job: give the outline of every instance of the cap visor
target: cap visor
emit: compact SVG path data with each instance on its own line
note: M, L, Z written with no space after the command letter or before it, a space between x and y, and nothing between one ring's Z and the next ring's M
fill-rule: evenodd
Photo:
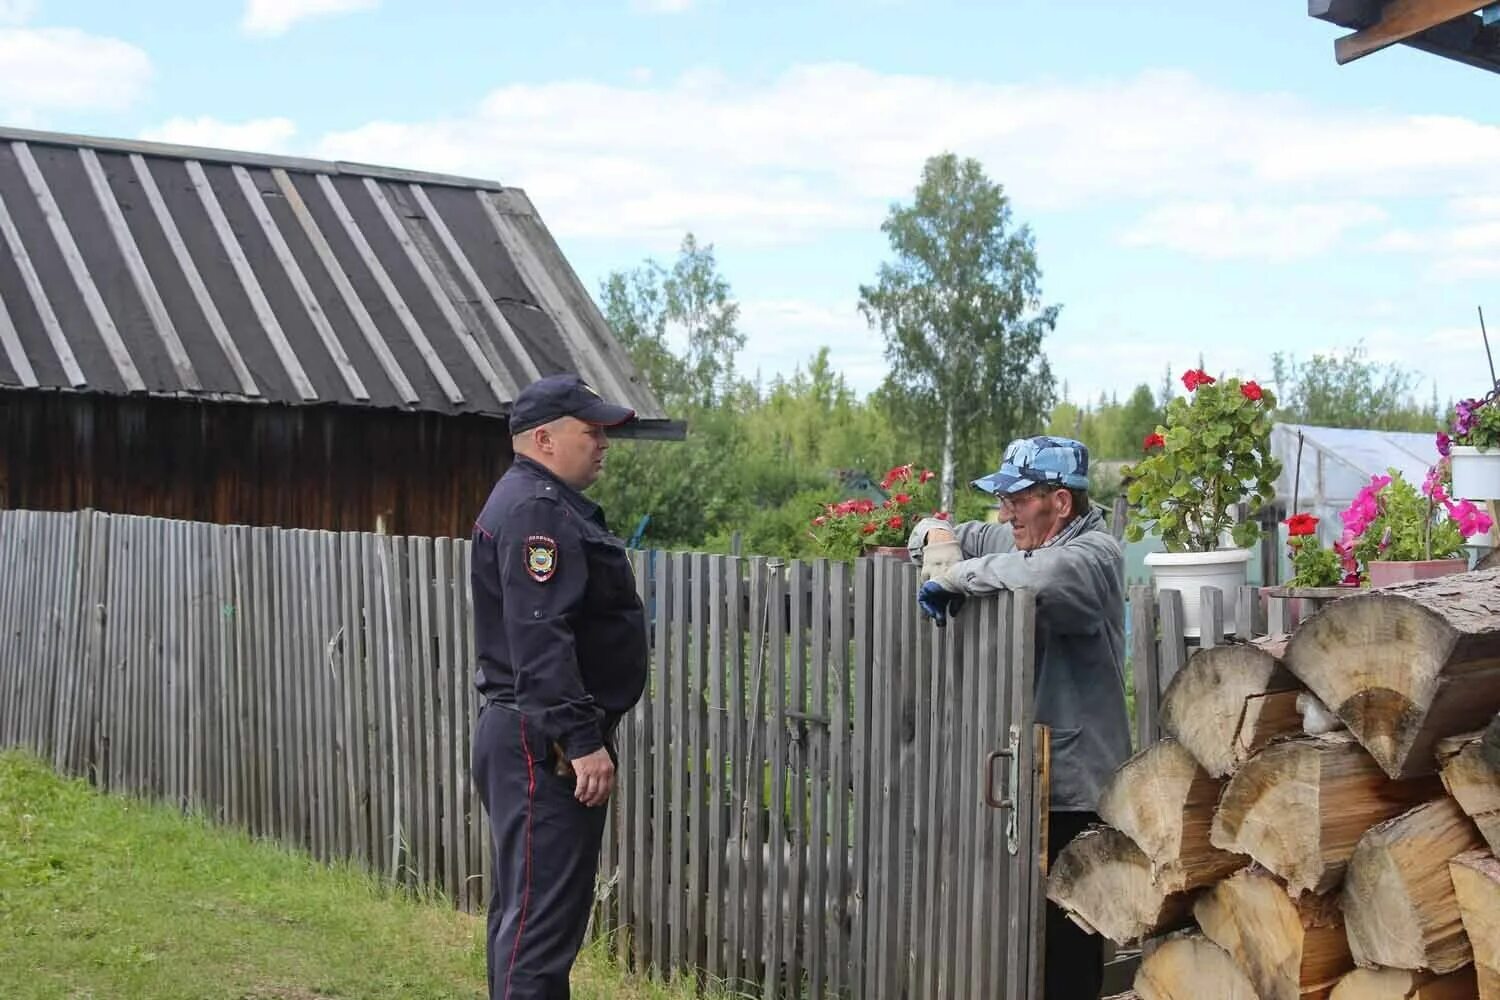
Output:
M1005 495L1021 491L1036 484L1031 480L1001 471L972 481L973 486L992 495Z
M619 426L632 420L636 417L635 411L629 408L607 403L601 401L593 404L573 414L579 419L598 426L609 427Z

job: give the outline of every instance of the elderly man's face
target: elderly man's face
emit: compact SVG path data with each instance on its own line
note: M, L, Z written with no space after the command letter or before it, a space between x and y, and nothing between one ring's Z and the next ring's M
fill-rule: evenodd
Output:
M1072 497L1067 490L1048 486L1038 486L1002 498L1002 519L1008 516L1017 550L1028 551L1039 548L1059 532L1072 512Z

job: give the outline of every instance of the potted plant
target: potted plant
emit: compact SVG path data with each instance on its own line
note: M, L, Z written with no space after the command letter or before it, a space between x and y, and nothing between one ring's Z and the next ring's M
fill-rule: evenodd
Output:
M1182 594L1188 636L1199 635L1200 592L1204 586L1219 587L1228 596L1246 582L1250 548L1261 535L1253 516L1235 520L1235 506L1248 501L1251 515L1275 496L1275 483L1282 465L1272 456L1270 438L1275 397L1256 383L1231 378L1221 383L1198 368L1181 377L1189 395L1172 400L1167 409L1165 422L1144 440L1145 458L1124 470L1131 515L1126 534L1130 541L1141 541L1148 532L1159 537L1167 550L1146 555L1157 592L1173 588ZM1225 629L1235 629L1233 598L1225 601Z
M1438 433L1437 442L1439 454L1452 460L1452 494L1457 497L1477 501L1500 499L1500 401L1495 390L1482 399L1463 400L1456 405L1448 433Z
M882 503L868 498L856 498L826 505L821 513L812 519L809 532L820 551L829 558L846 559L866 555L908 559L907 538L913 526L924 516L947 517L933 509L936 473L925 469L918 473L912 463L890 469L879 485L889 495Z
M1468 564L1462 553L1466 539L1491 530L1491 518L1469 500L1453 500L1449 494L1449 462L1443 458L1428 473L1420 490L1393 469L1386 475L1375 475L1341 516L1345 530L1335 547L1348 573L1356 574L1373 587L1464 572Z
M1285 520L1289 535L1287 542L1294 575L1287 586L1291 588L1323 588L1339 586L1345 579L1339 553L1329 548L1324 548L1317 534L1317 526L1320 519L1310 514L1298 513Z

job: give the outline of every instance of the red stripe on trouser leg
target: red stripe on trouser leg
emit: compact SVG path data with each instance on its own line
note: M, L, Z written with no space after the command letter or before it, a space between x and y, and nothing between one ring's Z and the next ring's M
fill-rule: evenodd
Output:
M511 982L524 933L531 889L532 856L531 841L532 821L534 810L535 780L534 761L530 753L527 743L525 717L520 720L521 743L527 766L528 786L527 812L525 842L524 884L522 902L510 964L507 973L505 997L509 997L511 993Z

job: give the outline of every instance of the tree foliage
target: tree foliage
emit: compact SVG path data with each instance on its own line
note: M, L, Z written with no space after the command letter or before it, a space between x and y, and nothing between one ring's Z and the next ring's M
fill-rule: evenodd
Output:
M1418 375L1391 364L1381 364L1370 360L1363 345L1357 345L1340 353L1314 354L1309 362L1301 363L1282 353L1273 354L1273 376L1281 403L1277 416L1283 422L1320 426L1398 431L1433 431L1441 424L1443 411L1435 396L1427 403L1418 402L1415 394L1422 381Z

